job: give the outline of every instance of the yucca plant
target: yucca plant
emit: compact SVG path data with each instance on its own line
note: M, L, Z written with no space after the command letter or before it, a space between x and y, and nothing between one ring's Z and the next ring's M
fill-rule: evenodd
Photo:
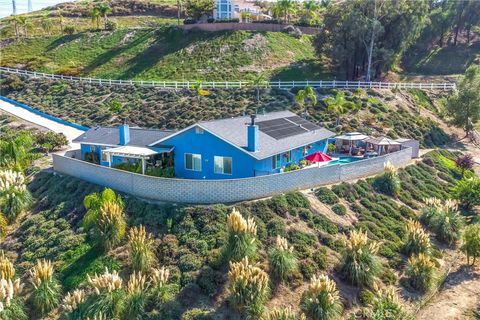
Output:
M15 269L12 262L6 257L3 250L1 251L0 252L0 277L1 279L12 280L15 274Z
M145 226L137 226L130 229L127 236L128 242L129 253L132 265L133 270L138 271L145 272L150 269L151 265L155 261L154 248L154 240L152 235L146 231Z
M381 175L376 177L372 185L379 191L383 193L388 195L395 196L399 193L401 184L400 180L398 176L396 168L388 161L384 166L384 173Z
M399 300L396 292L394 287L380 288L375 284L374 289L375 294L366 311L368 319L377 320L383 319L400 320L408 320L413 319L405 310L402 304Z
M428 291L432 286L434 282L435 276L435 272L436 268L435 263L429 255L422 253L411 257L408 260L406 268L405 273L408 278L409 283L411 287L417 290L424 292Z
M430 239L428 235L422 227L418 221L412 220L408 220L406 224L406 232L404 244L404 251L407 255L423 253L428 253L431 248Z
M49 260L39 260L35 266L30 271L30 281L34 289L31 296L32 305L36 310L42 314L44 314L52 310L58 306L61 296L61 288L57 280L55 279L53 265Z
M31 193L27 190L25 178L22 173L9 170L0 171L0 210L8 220L10 223L14 221L20 213L21 213L31 204L32 200Z
M101 206L99 215L94 228L94 235L97 244L101 246L101 248L107 251L119 243L124 236L126 231L126 222L122 206L114 202L106 202Z
M22 299L18 296L21 294L23 287L19 279L13 281L9 279L0 278L0 319L9 320L26 320L28 319Z
M86 294L84 290L80 289L76 289L71 294L69 291L62 301L62 309L65 316L67 318L70 320L82 320L85 318L82 309L83 305L86 300Z
M125 293L123 289L123 281L116 271L110 272L106 267L104 273L100 275L94 274L94 276L87 275L87 281L92 291L92 295L90 295L85 303L86 304L85 313L88 317L92 318L96 315L102 314L109 319L114 319L119 318L122 312L125 297Z
M342 274L354 285L363 286L371 286L375 278L381 270L381 264L377 255L379 248L379 243L369 240L365 232L353 230L348 238L344 238L344 243L345 247L343 251L341 269Z
M168 268L163 267L159 268L152 268L150 274L150 298L152 302L156 306L161 309L168 302L173 300L179 289L178 285L169 283L170 272Z
M245 314L250 317L255 318L262 314L265 302L268 298L270 289L268 276L264 271L257 267L250 264L248 257L244 257L240 262L230 262L229 265L230 269L228 273L228 284L229 298L233 306L240 312Z
M287 307L285 308L276 308L265 314L262 318L262 320L304 320L306 319L304 314L298 315L293 311L291 307Z
M149 284L146 280L146 276L139 272L138 273L134 272L130 277L127 283L126 290L126 298L123 315L123 318L132 320L137 319L143 319L145 314L145 308L147 300L147 292Z
M338 319L342 313L343 309L338 290L334 281L330 279L325 275L321 275L317 278L314 274L307 289L302 295L300 306L308 319L317 320L325 320Z
M293 252L293 247L288 245L288 243L286 239L280 236L277 236L274 246L269 250L268 255L270 269L273 275L280 280L285 280L288 276L290 274L296 270L298 266L297 260Z
M233 260L234 261L238 261L246 256L252 259L256 252L257 247L256 238L257 228L256 224L252 218L245 219L234 207L227 218L227 226L228 236L226 245L223 252L224 256L227 261Z
M480 256L480 224L473 224L466 227L463 234L462 239L463 239L461 249L467 256L467 264L471 263L469 259L473 257L472 265L475 264L477 256Z

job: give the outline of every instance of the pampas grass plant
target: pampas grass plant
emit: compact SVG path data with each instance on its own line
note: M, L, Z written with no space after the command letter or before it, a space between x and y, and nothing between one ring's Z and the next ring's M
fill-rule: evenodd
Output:
M106 251L112 248L119 243L125 234L126 230L126 224L125 217L123 211L123 207L117 203L111 202L106 202L101 206L99 216L94 229L95 231L95 237L99 245Z
M123 315L122 315L124 319L130 319L132 320L137 319L139 320L144 319L145 313L145 308L147 300L147 292L149 285L146 279L146 276L138 272L139 273L134 272L130 277L127 283L126 288L126 299L124 307Z
M12 262L6 257L3 250L1 251L0 252L0 277L1 279L12 280L15 274L15 269Z
M32 201L32 197L26 186L25 176L21 173L10 170L2 170L0 173L0 210L11 224L31 203Z
M58 282L54 277L53 272L54 274L53 264L47 260L39 260L35 266L30 271L30 281L34 289L31 296L32 305L36 310L42 314L44 314L52 310L58 306L61 296L61 288Z
M257 247L257 239L256 241L257 228L256 224L252 218L245 219L234 207L227 218L227 226L228 236L226 245L223 252L226 261L239 261L246 256L252 259L256 253Z
M341 272L352 284L360 286L369 286L373 285L374 280L381 270L381 264L377 255L379 248L379 243L369 240L366 233L361 231L352 231L348 238L344 238L344 244L345 246L342 257Z
M315 320L327 320L338 319L341 315L343 310L343 306L340 300L340 296L334 281L330 279L325 275L321 275L317 278L314 274L308 287L302 295L300 306L308 319Z
M422 227L418 221L412 220L408 220L406 224L406 234L404 244L404 251L407 255L423 253L428 253L431 248L430 239L428 235Z
M154 248L154 240L152 235L146 231L145 226L137 226L130 229L127 236L128 240L128 244L129 254L132 265L133 270L140 272L147 272L155 261Z
M434 283L435 275L436 268L435 263L429 255L422 253L419 254L411 257L408 260L406 268L405 273L408 278L409 283L411 287L417 290L424 292L428 291L432 287Z
M281 236L277 236L275 242L274 246L269 250L268 255L270 271L272 272L273 276L282 281L286 279L288 275L295 271L298 267L298 263L293 251L293 246L289 246L287 240Z
M122 314L125 297L125 293L123 289L123 281L116 271L110 272L106 267L104 273L100 275L94 274L94 276L87 275L87 282L92 292L85 303L86 305L86 309L85 314L90 318L96 315L102 314L109 319L116 319Z
M369 319L376 319L409 320L414 320L405 310L402 304L399 299L394 287L380 288L376 285L374 287L374 296L371 302L370 302L366 311L367 317Z
M178 285L168 283L170 275L169 269L165 267L160 268L152 268L150 275L150 297L153 302L157 307L162 308L165 304L174 299L175 294L178 292Z
M243 313L252 318L257 318L263 313L264 305L270 293L268 276L264 271L257 267L250 264L248 257L244 257L240 262L230 262L230 269L228 273L228 290L230 295L229 299L232 304L239 312Z
M434 231L439 240L449 245L454 245L460 238L462 229L465 223L464 219L460 214L458 210L458 202L454 200L447 200L443 202L435 198L425 199L426 204L423 210L422 218L428 225L431 230Z
M262 318L262 320L306 320L305 316L304 314L298 315L293 311L291 307L287 307L285 308L276 308L266 313Z
M72 292L68 292L66 296L62 299L62 309L64 314L68 319L73 320L80 320L84 319L82 311L82 307L86 299L86 294L84 290L80 289L77 289Z

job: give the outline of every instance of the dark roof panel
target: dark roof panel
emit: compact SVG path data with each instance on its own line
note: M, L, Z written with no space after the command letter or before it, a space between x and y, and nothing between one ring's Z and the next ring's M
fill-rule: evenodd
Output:
M72 142L81 143L108 145L119 145L119 127L96 127L90 129L79 137L73 140ZM126 145L133 146L147 146L152 143L168 136L174 133L173 131L169 131L152 129L130 128L130 142Z

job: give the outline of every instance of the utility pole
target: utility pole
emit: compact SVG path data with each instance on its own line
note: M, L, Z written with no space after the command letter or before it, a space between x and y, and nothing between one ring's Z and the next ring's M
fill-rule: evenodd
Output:
M16 0L12 0L13 14L12 12L13 16L15 16L17 12L16 7Z
M30 0L28 0L28 12L32 12L33 11L32 8L32 1Z
M377 0L374 0L374 16L372 24L372 30L370 42L368 57L368 64L367 68L366 81L369 82L371 81L371 69L372 59L374 44L375 30L377 19Z

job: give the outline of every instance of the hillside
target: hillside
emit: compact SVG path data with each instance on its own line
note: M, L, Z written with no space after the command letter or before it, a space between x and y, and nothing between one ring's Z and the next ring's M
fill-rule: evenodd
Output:
M199 120L210 120L255 112L289 109L301 114L302 109L294 100L296 90L260 89L260 101L256 102L256 93L254 89L211 90L208 96L200 97L190 90L163 90L156 88L102 86L36 79L28 79L24 81L16 76L4 79L2 87L2 94L8 97L25 103L53 115L88 126L99 125L116 125L125 119L138 126L147 127L177 129L183 128ZM345 106L340 126L336 127L335 114L327 111L323 101L327 96L337 96L337 90L320 90L316 92L320 102L314 107L307 103L309 113L311 120L339 133L355 130L369 134L388 135L393 138L408 137L418 139L424 147L440 146L450 141L449 135L445 133L446 127L438 122L438 118L443 116L444 93L428 93L418 90L395 92L387 90L371 90L367 92L363 90L345 91L345 97L342 102ZM119 113L113 109L114 105L121 105Z
M5 45L2 49L2 66L20 67L44 72L118 79L169 80L247 80L260 72L269 77L280 77L284 80L311 78L319 78L322 74L322 66L315 57L311 36L303 36L299 39L284 33L264 32L266 33L237 31L209 33L193 32L186 33L173 27L164 27L159 29L147 29L135 30L123 29L112 32L85 32L70 36L50 36L17 40Z

